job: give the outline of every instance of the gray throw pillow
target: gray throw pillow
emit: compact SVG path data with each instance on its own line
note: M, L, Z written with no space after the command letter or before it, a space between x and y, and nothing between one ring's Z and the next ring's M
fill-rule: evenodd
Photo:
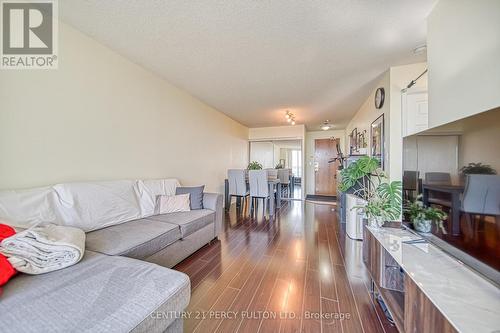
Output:
M194 210L203 209L203 194L205 185L201 185L203 186L189 187L177 187L176 190L176 195L185 194L190 194L190 206L191 210Z

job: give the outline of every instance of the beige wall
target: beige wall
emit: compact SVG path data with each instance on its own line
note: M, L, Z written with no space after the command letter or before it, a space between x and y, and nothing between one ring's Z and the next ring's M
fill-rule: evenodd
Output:
M348 137L354 128L357 128L357 132L367 131L368 152L371 152L371 142L370 131L371 123L384 113L385 150L384 148L385 156L385 168L388 173L389 171L389 134L389 123L390 113L389 115L391 94L390 83L390 72L388 69L382 76L374 89L348 124L345 131L345 151L347 155L349 152L348 146L349 144ZM385 101L381 109L376 109L374 101L375 93L376 89L382 86L385 90Z
M489 164L500 174L500 108L483 113L463 120L463 131L460 137L459 154L459 168L472 162L476 163L480 162L484 164Z
M59 182L135 178L177 177L185 185L206 184L208 190L222 192L227 168L246 166L248 158L248 129L158 77L61 22L59 34L59 70L0 71L0 189L33 187Z
M500 0L440 0L435 6L428 18L427 36L429 73L429 124L431 128L437 126L500 106Z
M389 139L388 148L389 161L388 162L388 170L391 180L402 180L402 173L403 169L402 165L403 153L402 126L402 95L401 90L407 87L410 82L424 72L427 67L427 63L417 63L413 64L393 67L390 68L390 100L389 113L390 111L389 134L387 139ZM427 89L427 75L423 75L411 89L416 89L423 90Z
M441 126L433 128L415 135L405 138L405 170L420 170L423 178L426 171L450 172L455 181L458 180L459 169L471 162L491 165L494 169L500 172L500 107L492 110L472 116Z
M343 150L345 156L346 152L343 148L345 145L345 130L329 130L327 131L314 131L306 132L305 151L305 188L306 194L315 194L315 175L314 168L315 140L318 139L324 139L333 137L340 138L340 144Z
M426 69L427 63L417 63L414 64L392 67L382 75L381 79L350 122L346 128L345 135L346 152L348 152L348 136L355 127L359 132L366 129L368 137L368 152L371 152L371 133L370 131L371 123L384 113L384 147L385 169L391 180L402 180L402 161L403 157L402 144L401 95L401 90L407 86L410 82L421 74ZM382 86L385 90L385 101L382 109L376 109L374 100L376 89ZM417 82L416 87L423 88L427 87L426 76L424 76Z

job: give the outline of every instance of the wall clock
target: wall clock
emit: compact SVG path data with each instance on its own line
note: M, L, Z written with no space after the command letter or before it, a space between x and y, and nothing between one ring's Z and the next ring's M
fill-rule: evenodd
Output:
M375 95L375 107L378 109L382 108L382 107L384 103L385 95L385 91L383 87L381 87L377 89Z

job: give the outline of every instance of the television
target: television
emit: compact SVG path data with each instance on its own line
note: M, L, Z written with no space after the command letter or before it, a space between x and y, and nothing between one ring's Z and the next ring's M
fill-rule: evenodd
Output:
M462 119L403 138L403 197L406 202L421 200L426 207L431 207L441 210L447 215L441 227L433 222L430 232L418 231L420 235L483 275L500 287L500 174L500 112L500 108L491 110ZM416 229L406 213L404 219L406 226Z

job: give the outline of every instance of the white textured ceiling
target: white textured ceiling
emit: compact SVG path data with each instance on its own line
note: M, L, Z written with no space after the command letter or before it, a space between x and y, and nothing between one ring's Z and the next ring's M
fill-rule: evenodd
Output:
M65 0L59 2L61 19L126 57L160 75L170 82L245 125L251 127L285 125L284 114L287 108L296 114L297 122L305 124L309 130L318 129L323 120L328 119L339 128L344 127L369 94L379 76L391 66L425 61L425 55L414 56L412 48L425 43L425 20L436 0L185 0L127 0Z

